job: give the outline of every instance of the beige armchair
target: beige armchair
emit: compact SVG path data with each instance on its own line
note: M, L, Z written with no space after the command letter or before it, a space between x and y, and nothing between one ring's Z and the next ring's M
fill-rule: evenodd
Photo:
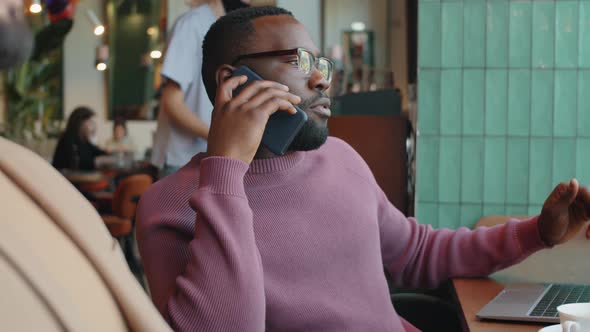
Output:
M91 205L75 188L52 167L40 157L20 146L0 138L0 290L0 331L171 331L129 270L116 240L111 237L103 221Z

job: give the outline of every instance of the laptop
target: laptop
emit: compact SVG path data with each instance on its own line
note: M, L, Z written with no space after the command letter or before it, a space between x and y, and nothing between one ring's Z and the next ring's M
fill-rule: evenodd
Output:
M476 316L481 319L506 320L551 323L559 323L559 319L557 309L559 305L567 303L590 302L590 285L559 284L555 283L548 284L530 283L517 283L510 284L505 288L491 301L478 312Z

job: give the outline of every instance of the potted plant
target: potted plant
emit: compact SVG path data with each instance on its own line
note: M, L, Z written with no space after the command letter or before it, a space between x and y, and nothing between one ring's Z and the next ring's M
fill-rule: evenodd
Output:
M62 47L65 36L70 29L73 23L71 19L62 19L50 23L47 17L42 15L31 18L31 25L35 34L35 47L30 59L19 66L4 73L4 89L6 105L6 118L3 126L0 130L0 134L35 151L45 158L50 159L62 126Z

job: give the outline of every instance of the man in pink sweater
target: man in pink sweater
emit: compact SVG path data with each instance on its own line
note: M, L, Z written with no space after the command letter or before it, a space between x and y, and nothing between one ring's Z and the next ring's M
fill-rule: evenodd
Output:
M418 330L397 315L391 303L383 267L389 271L395 284L401 287L433 287L454 276L483 276L518 262L534 252L566 241L583 227L590 214L590 193L575 181L559 185L549 197L540 216L491 228L447 230L436 230L403 215L389 202L361 157L343 141L326 136L330 103L325 94L330 85L330 68L323 59L310 62L303 49L317 55L318 51L302 25L288 12L279 8L265 7L234 11L218 20L211 28L204 40L203 78L214 109L207 153L198 155L176 173L158 182L142 198L139 209L137 234L153 301L174 329L181 331L411 331ZM294 113L293 104L298 104L310 118L285 156L275 156L259 144L268 116L276 111ZM235 97L231 92L245 82L245 77L231 77L237 65L247 65L265 79L246 88Z

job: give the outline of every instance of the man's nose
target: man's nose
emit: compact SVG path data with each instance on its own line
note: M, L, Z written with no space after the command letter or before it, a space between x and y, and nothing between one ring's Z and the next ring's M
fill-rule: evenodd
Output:
M323 91L322 92L326 90L330 87L330 83L324 76L317 68L314 68L311 74L309 81L309 85L311 89L319 91Z

